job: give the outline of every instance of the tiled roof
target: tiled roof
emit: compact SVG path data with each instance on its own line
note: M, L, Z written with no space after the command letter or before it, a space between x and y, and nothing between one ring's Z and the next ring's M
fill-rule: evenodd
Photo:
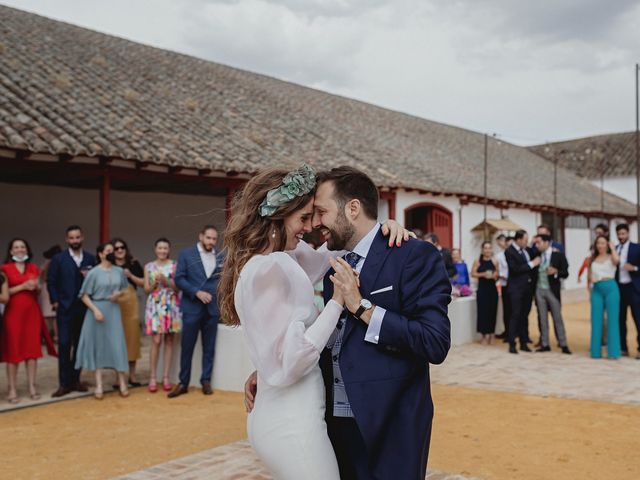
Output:
M6 7L0 6L0 146L42 153L112 157L173 166L187 166L223 172L254 172L268 165L307 162L321 168L345 164L356 166L368 172L380 186L409 188L432 192L483 195L483 135L241 70L136 43ZM489 179L488 194L489 198L542 206L553 206L553 166L527 149L491 139L489 145ZM558 206L569 211L600 211L600 190L563 168L558 173ZM635 215L635 207L620 198L606 194L605 210L613 214Z
M589 137L530 147L530 150L551 160L557 159L559 165L572 171L581 176L591 179L600 178L603 173L605 177L636 176L635 137L635 132L621 133Z

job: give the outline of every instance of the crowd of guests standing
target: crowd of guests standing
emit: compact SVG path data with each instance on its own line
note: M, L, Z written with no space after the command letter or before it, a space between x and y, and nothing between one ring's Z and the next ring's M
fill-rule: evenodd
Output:
M471 294L470 284L472 278L477 281L476 297L477 307L477 331L480 335L482 344L491 344L498 338L509 344L509 353L518 353L517 342L521 351L532 351L528 344L533 343L529 336L529 315L534 301L537 308L540 337L535 350L541 352L551 351L549 335L548 316L551 315L558 344L564 354L571 354L567 341L561 309L561 281L568 277L568 265L563 246L551 238L550 227L541 224L531 242L526 231L520 229L512 236L498 235L495 240L501 251L494 252L493 241L482 242L480 256L473 261L470 274L458 248L450 252L439 245L437 235L427 234L423 238L435 245L441 252L455 292L463 296ZM502 299L504 332L495 336L499 300Z
M470 274L459 249L448 250L439 245L437 235L427 233L423 238L435 245L441 252L455 292L463 296L471 293L470 287L471 279L477 279L476 301L477 305L477 331L481 336L481 344L491 344L496 337L509 344L509 353L530 352L529 317L532 305L537 305L539 340L535 346L537 352L551 351L551 344L548 318L551 317L558 346L564 354L570 354L562 311L561 283L569 274L569 267L563 245L552 238L550 226L540 225L531 242L525 230L516 231L513 236L498 235L494 240L500 249L496 254L493 249L493 242L487 241L482 244L480 256L473 261ZM594 230L595 240L578 273L578 281L587 272L587 281L591 303L591 330L590 353L592 358L602 358L602 347L607 347L607 358L616 358L629 355L627 340L627 316L629 309L636 327L638 347L636 358L640 358L640 245L629 241L629 226L623 223L616 226L617 246L609 240L609 228L604 224L597 225ZM502 300L504 332L494 336L499 300Z
M216 293L224 256L215 249L218 238L217 228L209 224L200 231L197 244L182 251L177 262L171 259L171 242L166 238L159 238L154 245L155 259L143 267L133 256L123 238L115 238L98 246L94 255L83 247L84 237L81 227L72 224L65 232L66 248L54 247L44 252L45 261L41 269L33 263L33 254L27 241L18 237L10 241L5 262L0 268L0 303L6 304L0 322L0 361L7 364L8 402L18 404L17 375L19 363L26 363L30 399L40 399L36 384L37 360L42 357L42 340L47 346L48 353L58 357L58 388L51 397L61 397L74 391L87 392L89 387L80 381L81 369L93 371L95 376L95 399L104 399L103 370L116 371L114 388L123 397L129 396L129 387L142 386L136 375L136 367L141 355L141 331L151 337L149 392L158 392L157 365L161 347L164 343L162 387L170 399L186 393L190 384L192 359L198 335L202 337L202 372L200 381L204 395L213 394L211 380L219 315ZM182 333L179 383L175 386L170 383L169 372L172 360L175 333ZM137 291L141 287L147 295L142 327Z

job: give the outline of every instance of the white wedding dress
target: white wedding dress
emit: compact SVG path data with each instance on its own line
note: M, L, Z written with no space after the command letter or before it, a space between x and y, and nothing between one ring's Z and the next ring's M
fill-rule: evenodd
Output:
M327 434L325 419L325 395L323 379L318 363L319 357L333 332L343 309L337 302L330 301L320 315L314 304L314 284L321 279L329 268L329 258L341 252L316 251L301 241L294 252L275 252L268 255L257 255L250 259L242 270L236 288L234 300L244 333L251 359L258 373L258 385L254 408L248 418L248 438L255 451L278 480L339 480L339 472L334 452Z

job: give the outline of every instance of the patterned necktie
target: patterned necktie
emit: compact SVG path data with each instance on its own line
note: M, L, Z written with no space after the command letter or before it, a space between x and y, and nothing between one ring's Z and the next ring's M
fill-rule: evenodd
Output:
M354 269L355 269L359 261L362 257L358 254L354 252L350 252L344 256L345 261Z
M347 309L345 308L342 313L340 317L336 326L336 329L330 338L327 345L327 349L332 349L341 335L348 313ZM362 257L354 252L350 252L343 257L346 262L351 266L351 268L355 269L359 261Z

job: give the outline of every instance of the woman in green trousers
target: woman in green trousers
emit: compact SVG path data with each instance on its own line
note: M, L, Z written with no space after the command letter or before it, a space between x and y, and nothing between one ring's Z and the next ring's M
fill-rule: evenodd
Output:
M619 289L615 279L616 269L620 259L613 246L605 236L598 236L594 243L593 252L589 264L589 287L591 294L591 346L590 350L592 358L601 358L602 353L603 318L605 310L610 321L607 321L607 348L608 358L617 358L621 356L620 344L619 321L613 321L619 319L620 297Z

